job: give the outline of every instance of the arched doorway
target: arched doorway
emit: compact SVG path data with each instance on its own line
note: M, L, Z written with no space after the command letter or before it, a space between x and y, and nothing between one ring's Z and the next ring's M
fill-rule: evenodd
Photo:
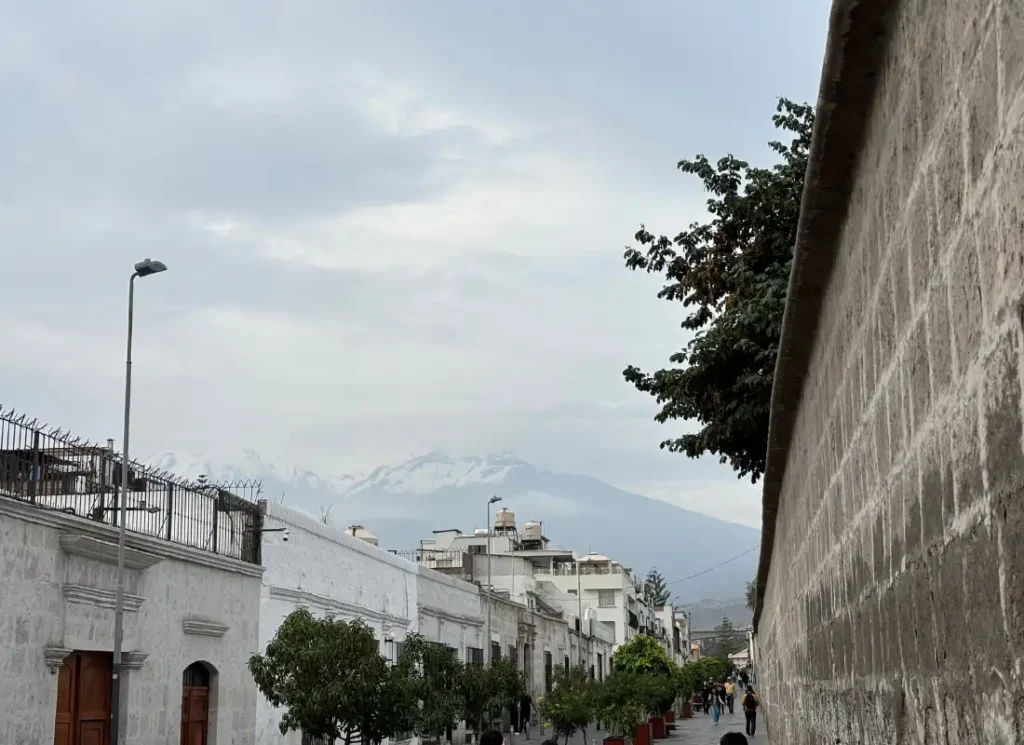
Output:
M208 718L210 699L210 686L211 674L209 669L204 663L196 662L185 668L183 676L181 727L181 745L208 745Z

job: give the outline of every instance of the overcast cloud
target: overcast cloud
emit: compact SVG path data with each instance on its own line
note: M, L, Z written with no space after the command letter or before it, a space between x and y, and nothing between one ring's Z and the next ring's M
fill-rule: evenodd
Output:
M767 161L777 96L814 101L827 24L828 0L686 0L650 2L338 2L2 1L0 20L0 242L5 296L0 308L0 402L95 439L120 436L126 284L133 262L149 255L167 262L169 273L140 283L137 295L133 440L137 455L170 450L211 452L243 446L325 472L366 469L432 450L474 454L506 449L549 469L589 473L612 483L737 521L759 524L758 488L737 480L726 466L659 452L657 442L683 430L653 423L656 406L620 378L625 365L659 366L682 345L681 310L655 298L658 281L626 272L620 255L640 223L672 234L702 215L705 196L674 164L698 152Z

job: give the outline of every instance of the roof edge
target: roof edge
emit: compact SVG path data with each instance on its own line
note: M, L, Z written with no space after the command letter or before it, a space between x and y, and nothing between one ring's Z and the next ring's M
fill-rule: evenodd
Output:
M834 0L832 6L798 226L773 384L762 503L762 538L757 577L753 625L756 632L763 607L763 596L772 559L780 493L813 345L806 342L816 338L822 303L834 267L836 252L876 87L878 68L886 53L888 36L886 19L900 0Z

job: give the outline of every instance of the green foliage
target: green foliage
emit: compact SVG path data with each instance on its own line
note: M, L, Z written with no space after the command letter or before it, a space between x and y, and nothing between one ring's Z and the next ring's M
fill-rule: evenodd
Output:
M643 722L646 701L643 695L642 676L616 668L597 688L595 698L595 714L604 723L609 735L623 737L631 740L635 738L637 726Z
M676 694L681 698L688 701L692 698L698 687L704 680L702 670L698 662L694 661L676 667L672 678Z
M639 690L646 712L651 716L663 716L671 707L676 695L671 674L665 675L641 675Z
M754 610L756 601L756 579L746 583L745 589L746 605L749 610Z
M462 707L462 717L472 728L477 734L481 733L484 716L490 708L490 678L489 671L484 667L470 664L466 666L460 684L460 699Z
M715 645L716 653L714 656L728 662L728 656L742 650L746 645L746 641L743 634L737 631L733 623L727 616L723 616L722 622L715 629Z
M422 636L415 634L406 638L399 660L392 672L399 690L405 690L406 710L405 726L399 726L398 731L412 731L424 738L439 739L448 729L454 729L462 717L463 709L461 681L464 675L464 667L453 651L442 645L426 641Z
M656 568L649 570L645 580L651 590L652 596L652 601L655 606L660 607L668 605L671 598L671 592L668 587L664 577Z
M702 426L698 432L663 441L661 447L696 458L708 452L731 464L741 477L749 474L754 482L764 473L771 392L814 117L813 107L781 99L773 120L777 128L795 135L790 144L769 143L782 160L771 168L755 168L729 154L713 165L704 155L677 163L680 171L698 176L711 196L707 202L710 221L704 224L693 223L673 239L653 235L642 226L635 236L639 248L627 248L624 257L627 268L663 275L665 284L657 296L691 309L681 326L694 334L682 350L670 356L672 367L649 374L629 365L623 376L639 390L653 396L661 406L656 421L695 420Z
M642 675L663 676L670 676L673 669L673 664L664 648L652 637L642 634L636 636L631 640L620 646L614 655L614 663L615 669Z
M289 615L267 647L266 653L251 655L249 668L257 687L273 706L286 708L280 724L282 735L292 730L302 730L316 737L348 740L353 732L360 731L376 743L394 733L399 710L405 709L402 689L391 682L388 668L379 651L379 644L372 630L359 621L345 622L314 618L308 611L299 609Z
M703 657L696 662L698 678L700 683L710 680L718 681L725 677L729 671L729 665L722 659L710 657Z
M595 719L597 686L592 682L585 667L581 665L569 668L559 667L554 670L554 688L540 702L540 711L545 720L551 724L556 740L559 736L564 737L566 743L576 732L582 731L585 743L587 726Z
M505 710L511 711L518 703L519 699L525 691L525 686L522 674L518 671L514 662L511 658L492 659L488 672L488 712L495 718L500 717Z

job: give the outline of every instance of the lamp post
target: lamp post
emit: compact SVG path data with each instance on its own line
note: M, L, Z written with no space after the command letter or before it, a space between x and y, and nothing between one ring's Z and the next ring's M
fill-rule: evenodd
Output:
M131 382L134 282L136 278L145 277L165 271L167 267L161 262L147 258L135 264L129 283L124 417L121 486L119 498L117 582L116 590L113 650L113 669L111 710L110 745L118 745L120 738L120 709L122 649L125 579L125 546L126 538L127 496L129 484L129 445Z
M493 528L490 517L490 509L492 504L499 502L502 498L498 496L492 496L487 503L487 543L486 547L487 559L487 606L486 629L485 652L485 663L489 665L491 658L491 574L491 537L493 532Z

